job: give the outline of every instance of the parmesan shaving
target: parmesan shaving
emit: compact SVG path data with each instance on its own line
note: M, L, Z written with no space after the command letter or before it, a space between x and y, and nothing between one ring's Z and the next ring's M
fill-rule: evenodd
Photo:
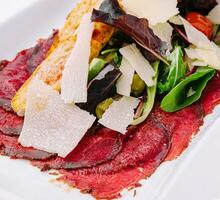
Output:
M209 13L207 17L215 24L220 24L220 4L217 5L217 6L212 9Z
M49 86L42 81L35 78L29 88L27 95L27 108L26 108L24 124L19 140L20 144L26 147L32 147L52 153L56 153L62 157L66 157L77 145L86 132L92 125L96 118L87 112L82 110L73 104L68 105L63 103L60 96L58 92L54 90Z
M159 37L160 39L166 43L169 50L173 49L172 48L171 40L173 31L173 29L171 25L169 23L165 22L166 23L159 23L153 26L151 26L152 29L155 35Z
M117 82L116 86L117 90L117 93L126 96L130 96L131 90L132 81L133 81L134 70L133 68L127 60L123 57L122 60L121 67L120 65L120 70L122 74L118 81Z
M89 64L89 60L91 49L91 41L92 35L94 28L93 24L90 19L91 17L91 13L87 14L85 14L82 19L80 26L78 28L77 39L75 45L65 66L64 69L61 82L61 96L65 103L83 103L87 102L87 86L88 78Z
M183 23L186 33L188 39L190 43L191 43L197 47L199 48L208 49L212 49L213 47L213 45L207 37L201 32L191 25L188 21L181 17L181 19Z
M183 18L181 18L184 25L185 30L187 35L188 40L194 45L186 49L185 50L189 58L195 61L201 61L198 63L206 63L212 67L218 70L220 70L220 50L218 46L213 42L208 39L204 34L195 28L187 21Z
M102 117L99 121L100 124L111 129L119 132L123 134L126 133L127 127L133 122L134 114L134 110L137 106L139 102L139 100L135 98L131 97L127 97L123 96L119 101L114 101L105 112Z
M122 5L123 5L126 12L126 13L134 15L141 18L145 18L149 20L150 25L155 25L158 23L163 23L167 22L167 20L173 16L177 15L179 12L177 6L177 0L139 0L138 2L133 0L123 0Z
M140 77L146 84L146 85L150 87L154 85L155 85L155 81L153 79L154 75L155 77L155 72L149 62L148 62L137 48L135 44L133 44L122 48L119 50L120 52L131 65Z
M183 25L182 21L179 16L180 15L178 15L171 17L169 20L169 22L174 24L177 25Z
M188 57L193 60L196 60L197 62L194 62L194 66L196 64L198 66L204 65L206 63L212 67L218 69L220 69L220 59L219 55L216 51L212 50L203 49L197 48L189 48L184 50L186 51ZM198 62L199 60L201 62Z

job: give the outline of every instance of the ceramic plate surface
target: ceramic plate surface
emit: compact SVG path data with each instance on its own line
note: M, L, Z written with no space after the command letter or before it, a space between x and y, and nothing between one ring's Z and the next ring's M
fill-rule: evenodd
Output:
M123 191L123 199L128 200L220 200L220 117L220 107L215 109L214 113L206 118L205 123L200 132L193 141L187 151L175 161L163 163L153 175L147 180L141 181L142 187L136 189L136 194L134 197L134 191ZM65 20L65 18L74 6L76 2L75 0L38 0L26 8L21 12L0 25L0 59L12 59L18 51L33 46L37 39L49 36L53 28L57 28L61 27ZM82 194L76 189L70 188L64 184L54 181L55 177L41 172L37 169L29 165L27 161L13 160L4 157L0 157L0 200L46 200L50 199L57 200L87 200L94 199L89 195Z

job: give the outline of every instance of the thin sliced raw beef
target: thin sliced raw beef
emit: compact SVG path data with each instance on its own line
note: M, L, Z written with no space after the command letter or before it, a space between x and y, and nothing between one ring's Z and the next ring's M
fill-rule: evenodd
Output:
M63 176L58 179L68 184L81 190L82 193L89 193L98 199L111 199L120 197L120 193L123 189L127 189L135 187L140 186L139 181L146 178L151 176L155 171L159 165L158 161L160 160L155 159L142 164L142 166L138 167L131 168L125 169L117 173L109 174L100 174L96 173L92 174L86 174L83 170L79 170L71 171L65 170L59 171ZM162 152L163 154L166 152Z
M7 110L12 111L11 106L11 100L15 94L16 92L21 86L29 77L33 71L45 58L58 32L56 31L55 31L52 36L47 39L43 40L39 40L38 44L34 47L29 49L24 50L17 54L16 58L13 61L9 62L5 60L0 63L0 107L1 107Z
M134 132L134 134L131 133L123 142L123 148L119 154L117 149L116 152L116 157L110 161L96 167L87 170L87 172L92 173L97 173L95 172L104 173L110 173L117 172L125 168L138 166L142 162L144 162L160 153L164 148L168 148L169 140L168 134L164 128L160 124L155 122L151 117L145 123L137 128ZM105 144L103 138L106 135L103 133L107 132L109 134L113 134L115 133L107 128L103 130L106 132L100 132L100 138L101 142L98 147L92 146L93 150L90 155L86 152L87 148L83 145L77 148L75 152L75 157L78 160L89 159L93 162L97 162L97 156L92 154L95 154L95 149L102 156L104 150L104 156L108 158L113 157L108 148L105 153ZM39 162L40 169L53 168L57 168L58 164L60 160L57 162L47 162L46 166ZM68 163L62 165L67 167L70 168L72 167ZM85 152L80 152L79 150L85 149ZM81 153L77 155L77 151L79 152ZM82 141L82 144L87 142ZM110 160L109 158L104 161ZM98 151L97 148L101 148ZM108 137L113 137L109 135ZM90 143L89 141L86 143ZM79 157L83 156L83 158Z
M4 134L13 136L18 135L20 135L21 129L22 131L23 122L23 118L18 116L14 113L7 111L0 107L0 132L2 132Z
M177 112L173 113L167 113L161 110L159 104L156 105L152 114L155 118L167 128L172 135L171 136L171 141L172 145L166 160L172 160L178 157L188 146L190 142L192 137L197 133L199 129L203 124L203 120L204 116L203 114L203 110L199 102L196 104L192 105Z
M5 134L14 136L15 135L19 135L23 125L23 118L18 117L11 109L11 100L17 91L21 86L29 77L34 69L44 60L58 32L54 30L54 32L50 38L44 40L40 40L36 46L30 49L24 50L17 54L16 58L10 62L6 60L0 62L0 131Z
M169 135L167 131L161 124L157 122L150 116L147 121L138 127L136 131L133 134L133 136L124 141L124 145L122 151L111 161L101 165L94 167L91 169L84 169L65 171L67 170L61 170L60 173L65 175L59 179L63 180L73 186L78 188L83 191L91 193L94 197L99 198L111 198L118 197L122 189L136 186L140 180L149 177L156 169L164 159L168 153L169 147Z
M31 148L27 148L23 147L19 144L18 143L18 138L5 135L4 136L1 132L0 135L0 154L3 155L8 156L15 159L19 159L38 160L46 160L54 157L55 156L57 155L53 154Z
M202 98L202 104L204 111L206 115L212 112L216 105L218 105L220 102L220 74L218 73L209 83L204 92Z
M38 166L41 170L56 169L74 169L79 168L96 166L101 163L106 162L112 159L121 151L122 147L122 140L120 136L121 134L106 128L100 128L94 133L88 132L83 138L78 145L65 159L58 157L52 160L47 161L43 162L33 162L33 165Z

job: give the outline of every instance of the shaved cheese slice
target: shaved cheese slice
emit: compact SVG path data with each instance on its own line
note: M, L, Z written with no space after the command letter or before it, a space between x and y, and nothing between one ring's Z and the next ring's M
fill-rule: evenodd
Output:
M167 44L169 50L173 49L172 48L171 39L173 31L173 29L171 25L169 23L165 22L166 23L159 23L153 26L151 26L152 29L155 35L157 36L163 41Z
M89 60L91 48L91 41L92 35L94 28L93 24L90 19L91 17L91 13L84 15L78 28L77 40L68 60L64 68L64 69L61 82L61 96L65 103L71 103L75 102L76 103L87 102L87 84L88 80Z
M120 65L120 70L122 74L121 76L117 82L116 86L117 90L117 93L126 96L130 96L131 91L131 87L133 79L134 72L135 72L133 68L127 60L123 57L122 60L121 67Z
M196 48L187 48L189 49L185 49L187 56L191 59L196 60L198 61L193 63L198 65L197 66L204 66L205 62L208 66L209 65L214 68L219 70L220 68L220 59L219 55L216 51L212 50ZM198 62L199 61L201 62Z
M186 57L186 61L188 65L189 71L191 71L195 68L193 67L204 66L202 67L207 66L209 65L203 61L197 60L192 59L187 56Z
M134 110L137 106L139 102L139 100L135 98L131 97L127 97L123 96L119 101L114 101L105 112L102 117L99 121L100 124L111 129L119 132L123 134L126 133L126 130L129 125L133 122L134 114Z
M163 23L173 16L177 15L179 12L177 6L177 0L138 0L138 2L133 0L123 0L122 3L126 12L126 13L134 15L141 18L145 18L148 19L150 24L153 25L157 24L158 23Z
M208 65L208 64L203 61L197 60L194 61L190 64L193 66L203 66L204 67Z
M169 19L169 23L170 22L176 25L183 25L183 23L179 16L180 15L177 15L172 17Z
M189 22L182 18L181 18L183 22L186 33L189 40L194 46L195 47L190 47L186 49L185 50L189 58L196 60L203 61L201 62L206 63L212 67L218 70L220 70L220 50L218 46L213 42L212 42L201 32L192 26Z
M24 125L19 139L20 144L26 147L32 147L52 153L56 153L62 157L66 157L77 145L86 132L92 125L96 118L87 112L82 110L72 103L72 105L64 104L58 92L54 90L49 86L42 81L38 79L34 79L31 84L29 90L27 94L27 105L25 115Z
M128 61L140 77L147 85L147 86L151 87L151 86L155 85L155 81L153 79L154 75L155 77L155 72L151 65L150 64L144 57L141 53L137 48L135 44L133 44L122 48L119 50L120 52Z
M213 45L209 39L201 32L191 25L188 21L181 17L180 17L183 23L189 42L196 46L196 47L206 49L212 49L213 47Z
M212 9L209 13L207 17L215 24L220 24L220 4L217 5L217 6Z

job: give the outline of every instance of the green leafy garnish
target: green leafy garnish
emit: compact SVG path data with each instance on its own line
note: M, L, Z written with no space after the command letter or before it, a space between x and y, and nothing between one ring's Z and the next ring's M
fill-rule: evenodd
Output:
M104 59L98 58L94 58L91 62L89 68L89 76L88 78L90 82L94 77L98 75L100 71L104 68L107 63Z
M159 94L160 93L162 93L170 91L173 88L180 82L180 80L184 78L185 77L186 69L183 59L183 54L182 50L180 46L176 46L174 50L167 59L171 61L171 63L169 67L169 71L166 73L168 74L166 78L161 82L158 83Z
M101 55L104 55L109 53L118 51L119 49L114 48L112 49L107 49L101 52Z
M202 92L206 86L209 80L214 76L215 72L215 70L211 68L207 67L199 67L196 72L187 77L183 80L164 97L161 103L161 107L164 111L169 112L174 112L182 109L192 104L198 100L201 96Z
M141 112L141 116L134 120L132 124L132 125L136 125L142 123L147 118L151 111L154 105L155 99L157 88L158 69L159 65L160 62L158 61L153 64L154 71L155 69L156 74L154 78L156 84L155 85L151 87L147 87L147 97L143 105Z

